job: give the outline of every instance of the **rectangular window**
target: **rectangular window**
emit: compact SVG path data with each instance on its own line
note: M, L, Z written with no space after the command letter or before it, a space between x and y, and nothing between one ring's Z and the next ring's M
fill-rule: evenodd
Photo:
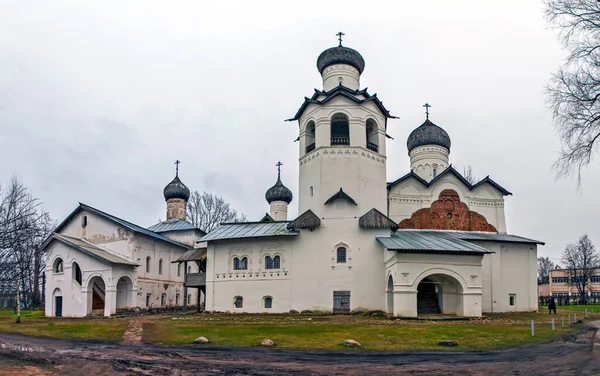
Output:
M336 260L337 258L337 263L346 263L346 252L347 252L345 247L339 247L337 250L337 255Z
M161 296L161 306L163 306L163 308L166 304L166 295L164 292Z
M191 294L188 294L188 296L187 300L188 304L191 304Z
M178 294L176 294L176 301L175 303L177 303L174 305L179 306L180 295Z
M177 267L177 276L180 277L181 275L181 264L178 264Z
M150 307L151 301L151 294L147 294L146 297L146 307Z

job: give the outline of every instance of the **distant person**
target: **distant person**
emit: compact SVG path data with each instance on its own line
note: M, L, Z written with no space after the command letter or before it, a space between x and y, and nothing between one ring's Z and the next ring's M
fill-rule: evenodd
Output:
M556 316L556 304L554 299L553 296L550 300L549 305L548 303L549 314L552 314L553 311Z

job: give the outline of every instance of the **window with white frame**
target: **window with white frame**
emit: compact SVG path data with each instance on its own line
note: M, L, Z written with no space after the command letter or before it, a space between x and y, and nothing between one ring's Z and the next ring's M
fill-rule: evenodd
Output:
M336 253L336 262L339 263L346 263L347 259L347 251L345 247L338 247Z

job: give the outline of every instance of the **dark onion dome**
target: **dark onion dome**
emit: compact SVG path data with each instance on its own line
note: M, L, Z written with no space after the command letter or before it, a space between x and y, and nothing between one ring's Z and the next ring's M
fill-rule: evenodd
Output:
M411 132L407 140L407 146L409 154L414 148L425 145L436 145L444 147L450 151L451 141L447 132L440 127L436 125L429 120L427 120L420 126Z
M321 53L317 60L317 68L321 74L325 68L331 65L338 64L345 64L353 66L358 70L361 75L364 70L365 62L360 53L353 49L340 45L340 46L329 48Z
M265 197L268 203L276 201L284 201L289 204L293 198L292 192L286 187L282 183L279 177L275 185L267 190Z
M165 200L174 199L182 199L186 201L190 198L190 191L187 186L183 184L177 175L165 188L163 192L164 194Z

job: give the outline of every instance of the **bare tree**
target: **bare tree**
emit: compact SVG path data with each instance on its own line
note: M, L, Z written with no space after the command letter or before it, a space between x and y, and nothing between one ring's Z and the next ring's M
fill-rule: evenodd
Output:
M478 180L475 174L474 174L472 166L470 164L462 167L462 174L465 179L472 185L474 185Z
M566 62L553 77L546 89L547 101L553 112L554 122L562 143L562 148L554 165L558 176L563 177L575 174L577 178L577 186L581 185L581 169L591 162L600 136L600 5L597 0L545 0L545 14L550 23L559 30L559 38L563 45L569 52Z
M562 254L562 262L569 276L569 284L576 287L580 297L579 301L587 302L587 295L589 285L596 269L600 268L600 258L592 242L587 235L582 235L577 242L568 244Z
M549 283L550 271L555 268L555 264L547 257L538 257L537 261L538 263L538 284L542 284Z
M246 221L246 216L231 208L229 203L226 203L222 197L205 192L201 194L197 191L194 191L188 200L187 213L188 220L195 226L208 233L215 229L220 223L229 222L242 222Z

